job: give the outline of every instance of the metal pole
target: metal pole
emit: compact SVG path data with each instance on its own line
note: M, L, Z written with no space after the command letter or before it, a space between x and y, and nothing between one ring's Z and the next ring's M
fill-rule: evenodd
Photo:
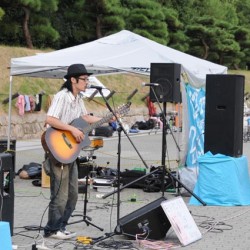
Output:
M11 129L11 120L12 104L12 76L10 76L9 94L9 104L8 119L8 124L7 137L8 135L7 142L7 151L11 150L10 149L10 145Z

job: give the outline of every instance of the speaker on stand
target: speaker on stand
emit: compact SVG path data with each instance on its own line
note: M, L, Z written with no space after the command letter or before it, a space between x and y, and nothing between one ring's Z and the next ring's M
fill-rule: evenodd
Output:
M161 164L163 167L162 190L164 196L164 179L167 171L165 167L166 155L167 145L166 138L167 132L166 134L167 128L170 132L180 153L180 149L172 132L171 128L167 119L167 102L178 103L181 99L180 88L181 66L180 64L172 63L151 63L150 76L150 83L159 83L159 86L150 86L150 98L152 102L157 102L158 105L161 111L161 118L163 122L162 145L162 157ZM161 108L160 102L164 103L163 104L163 108ZM168 176L171 177L173 176Z
M172 102L177 103L181 101L180 87L181 65L174 63L151 63L150 76L150 83L159 83L159 86L150 86L150 98L152 102L157 102L159 107L162 112L163 127L162 146L162 166L165 166L166 148L166 129L168 128L172 132L170 128L166 118L167 102ZM180 150L178 145L172 133L171 133L178 149ZM163 102L163 109L162 109L159 102Z
M180 153L180 148L173 134L171 127L170 127L166 117L167 102L178 103L181 101L180 83L181 73L181 65L174 63L151 63L150 76L150 82L159 84L158 86L154 85L150 87L150 100L157 102L158 105L162 113L163 126L162 141L162 159L161 164L163 169L162 180L162 196L164 196L165 189L164 185L164 181L166 174L171 180L175 181L178 192L179 194L179 187L182 187L198 200L201 204L205 205L207 204L203 201L186 186L179 180L178 176L174 176L168 168L166 168L166 152L167 148L166 135L166 131L168 127L171 134L179 153ZM159 102L163 102L163 107L162 109Z
M243 150L243 126L244 104L244 90L245 78L243 75L209 74L206 78L206 97L205 116L204 151L205 153L210 151L214 154L218 153L234 157L241 157Z
M153 86L150 90L150 100L153 102L169 102L176 103L180 102L180 82L181 66L180 64L172 63L151 63L150 76L150 82L153 83L157 83L161 86Z

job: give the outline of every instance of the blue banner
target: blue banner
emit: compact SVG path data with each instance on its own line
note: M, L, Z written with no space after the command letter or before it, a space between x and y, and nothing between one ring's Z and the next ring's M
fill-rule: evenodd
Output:
M198 166L198 158L199 156L204 154L204 131L205 109L205 90L202 88L197 89L187 84L186 87L188 111L189 127L188 149L186 163L187 167L191 167Z

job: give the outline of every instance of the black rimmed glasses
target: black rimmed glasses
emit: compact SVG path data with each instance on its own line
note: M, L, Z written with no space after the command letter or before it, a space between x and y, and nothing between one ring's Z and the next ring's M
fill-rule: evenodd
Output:
M83 78L79 77L78 79L83 80L83 81L88 82L89 80L89 78Z

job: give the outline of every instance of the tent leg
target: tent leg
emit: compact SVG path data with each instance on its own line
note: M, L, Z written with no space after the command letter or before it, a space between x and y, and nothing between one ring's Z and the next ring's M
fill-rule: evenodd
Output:
M11 106L12 102L11 103L12 99L12 76L10 76L9 94L9 104L8 119L8 129L7 133L8 131L7 136L8 136L7 141L7 151L11 150L10 149L10 145L11 129L11 116L12 106L11 108L12 104Z

